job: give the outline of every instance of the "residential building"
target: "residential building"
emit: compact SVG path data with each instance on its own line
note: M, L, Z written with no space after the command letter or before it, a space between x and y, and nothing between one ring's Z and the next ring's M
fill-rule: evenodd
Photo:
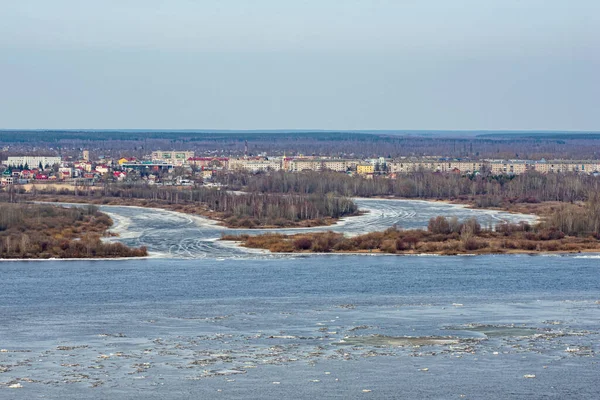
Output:
M282 162L281 159L275 158L268 159L260 158L243 158L241 159L229 159L228 165L230 170L244 170L252 172L255 172L271 170L277 171L281 169Z
M52 166L56 164L61 164L61 158L54 156L9 156L5 162L4 160L5 165L14 167L23 166L27 165L30 168L37 168L41 164L43 167L48 166Z
M364 175L373 174L375 169L375 165L368 163L362 163L357 165L357 173L360 175Z
M290 167L290 171L296 172L309 170L312 171L320 171L323 167L323 161L316 159L308 159L294 159L289 163Z
M187 160L194 157L194 152L190 151L153 151L151 157L153 162L162 162L171 163L176 166L181 166L187 163Z
M103 174L107 173L110 171L110 167L109 167L106 165L97 165L95 169L98 173Z
M69 179L73 177L73 169L70 167L60 167L58 171L59 177L62 179Z
M187 160L187 164L203 168L228 169L229 165L229 157L192 157Z
M322 168L331 170L339 172L345 172L349 170L355 170L357 165L361 162L359 160L341 159L330 159L322 161Z

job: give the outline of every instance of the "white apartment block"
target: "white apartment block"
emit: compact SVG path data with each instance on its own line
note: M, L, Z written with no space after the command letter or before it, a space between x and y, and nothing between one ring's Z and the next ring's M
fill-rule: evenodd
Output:
M531 168L541 173L564 172L572 172L593 173L600 172L600 161L540 161L532 163Z
M53 156L10 156L4 163L5 165L10 166L24 166L26 165L30 168L38 168L40 163L41 163L43 167L47 166L52 166L56 164L61 164L61 158Z

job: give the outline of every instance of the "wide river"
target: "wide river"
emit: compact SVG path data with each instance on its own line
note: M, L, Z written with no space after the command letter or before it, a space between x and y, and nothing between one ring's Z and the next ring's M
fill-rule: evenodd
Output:
M119 240L131 245L147 245L153 256L146 259L0 262L0 399L286 399L343 398L360 399L473 399L506 398L594 399L600 397L600 368L597 357L600 346L600 255L531 256L509 255L443 257L439 256L277 255L243 249L217 240L225 230L204 219L166 211L124 207L102 207L115 219ZM359 206L370 213L348 219L329 229L352 234L382 229L395 224L405 228L424 227L431 216L478 217L485 227L503 220L520 221L531 217L416 201L358 200Z

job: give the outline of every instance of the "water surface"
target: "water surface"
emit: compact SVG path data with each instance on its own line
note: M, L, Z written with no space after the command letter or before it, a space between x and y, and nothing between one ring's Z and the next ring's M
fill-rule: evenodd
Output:
M215 240L222 228L198 218L162 211L108 206L126 243L145 243L159 257L139 260L112 260L0 262L0 398L17 399L137 398L141 399L390 398L438 399L459 398L599 398L597 357L600 326L600 265L598 255L543 256L489 255L476 257L317 255L301 256L271 255L225 246ZM431 214L473 211L453 207L429 210L414 202L408 208L382 211L386 216L372 216L334 228L352 232L375 229L405 214L404 225L425 224Z

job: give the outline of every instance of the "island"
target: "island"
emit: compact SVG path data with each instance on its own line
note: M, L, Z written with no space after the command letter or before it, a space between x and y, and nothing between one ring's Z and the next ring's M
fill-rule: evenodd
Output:
M596 233L573 235L567 235L553 224L551 219L532 225L524 222L499 224L493 229L483 229L475 218L460 222L455 218L439 216L430 220L427 229L404 230L394 225L385 231L368 233L350 237L332 231L292 234L269 233L258 235L241 234L237 235L223 234L220 240L240 242L242 246L249 248L262 249L278 253L371 253L394 254L427 254L450 255L470 254L537 253L564 252L600 252L600 242ZM565 218L560 213L554 218Z
M350 198L338 195L262 193L258 192L235 192L206 188L198 188L183 190L175 188L140 188L116 187L109 191L93 188L84 191L68 190L64 189L59 192L41 191L20 194L19 198L30 201L106 205L133 206L156 208L202 216L216 221L219 225L231 228L260 229L328 226L334 224L341 218L360 215L362 213Z

